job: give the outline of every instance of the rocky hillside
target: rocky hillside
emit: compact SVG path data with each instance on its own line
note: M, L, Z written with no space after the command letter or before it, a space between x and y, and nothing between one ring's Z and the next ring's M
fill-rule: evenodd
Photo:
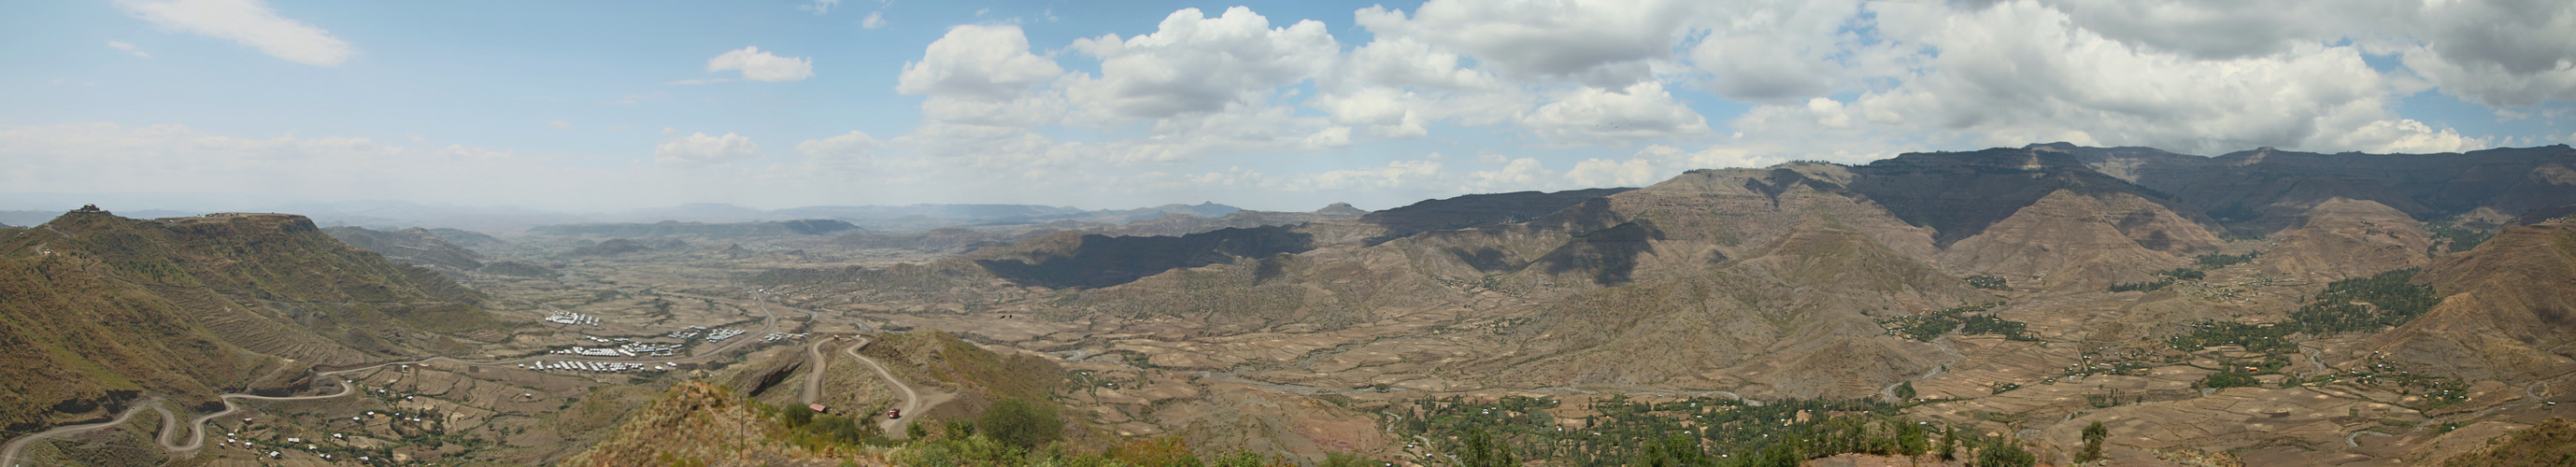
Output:
M324 233L351 246L385 255L387 259L400 263L422 266L430 266L469 271L483 267L481 254L448 241L442 236L422 228L388 231L380 231L357 227L324 227Z
M1213 334L1251 332L1291 322L1330 328L1406 312L1457 308L1458 319L1511 324L1470 340L1487 356L1447 359L1427 376L1485 387L1595 383L1746 389L1794 397L1852 397L1900 377L1930 371L1920 349L1883 341L1877 321L2001 299L1968 286L1967 276L1992 276L2015 286L2060 293L2094 293L2119 284L2147 284L2229 248L2219 233L2263 224L2250 216L2232 225L2208 214L2206 205L2253 199L2274 220L2265 274L2329 281L2428 264L2432 235L2415 216L2518 209L2576 190L2555 187L2548 174L2574 155L2562 148L2362 160L2484 168L2455 174L2522 171L2520 185L2470 193L2421 182L2396 191L2300 190L2216 196L2210 190L2252 193L2245 183L2206 186L2192 170L2250 166L2275 176L2323 163L2262 150L2210 159L2143 150L2038 145L1959 153L1916 153L1860 166L1802 163L1769 168L1694 171L1647 188L1479 195L1425 202L1348 219L1167 237L1116 237L1057 234L985 250L912 271L957 278L938 285L903 278L903 289L980 286L965 272L1015 284L1084 291L1063 307L1206 316ZM852 270L773 273L770 283L903 274ZM2314 184L2346 187L2406 168L2323 172ZM1344 374L1331 384L1366 384L1376 376ZM865 280L832 288L876 289Z
M2576 235L2576 218L2508 228L2469 253L2442 258L2418 276L2418 281L2432 286L2444 298L2427 315L2372 339L2368 348L2422 364L2442 373L2479 379L2526 380L2576 373L2576 352L2564 347L2576 339Z
M2326 388L2327 399L2299 399L2340 414L2364 413L2333 404L2368 403L2391 423L2472 425L2478 409L2537 409L2576 368L2576 326L2558 318L2569 302L2569 226L2544 215L2576 201L2575 152L2563 146L2431 155L2321 155L2262 150L2211 158L2140 149L2051 145L1951 153L1914 153L1859 166L1813 163L1689 172L1648 187L1462 196L1341 219L1163 237L1115 237L1058 233L915 266L770 271L754 278L814 308L863 310L916 325L993 329L1004 344L1256 384L1285 393L1345 395L1395 390L1470 397L1539 393L1714 394L1771 401L1947 400L1907 412L2000 435L2034 428L2070 440L2080 427L2041 420L2144 417L2121 452L2135 461L2179 449L2346 449L2343 437L2374 421L2353 415L2316 420L2311 433L2252 434L2184 428L2248 426L2192 411L2241 398L2278 399L2304 385ZM2444 431L2411 430L2392 448L2349 455L2383 459L2418 453ZM1543 429L1525 434L1523 442L1566 441Z
M426 269L398 264L335 240L300 215L226 214L153 220L128 219L104 212L73 212L34 228L11 230L0 244L0 339L11 352L0 360L0 392L0 421L16 431L100 416L144 392L168 395L187 405L211 403L216 393L265 390L300 383L306 368L462 351L461 339L498 339L500 323L476 307L485 297Z

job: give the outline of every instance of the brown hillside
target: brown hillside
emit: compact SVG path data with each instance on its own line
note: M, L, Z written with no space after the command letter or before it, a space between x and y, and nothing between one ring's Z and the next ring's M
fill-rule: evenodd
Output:
M358 227L326 227L323 232L351 246L385 255L387 259L400 263L425 266L438 266L459 270L474 270L483 267L481 254L449 242L438 235L422 228L388 231L379 231Z
M2324 281L2370 276L2381 271L2424 266L2430 259L2425 255L2432 243L2430 233L2400 211L2372 201L2359 201L2337 197L2320 202L2302 213L2300 223L2293 228L2266 238L2278 244L2263 256L2265 268L2293 277L2303 277Z
M490 329L498 324L473 305L484 298L428 270L396 264L328 237L302 216L267 214L227 214L148 221L77 212L0 240L0 340L13 350L0 361L0 373L19 376L0 381L0 420L16 430L99 415L143 391L167 394L188 405L210 403L215 393L260 390L291 384L311 365L335 365L462 350L442 333Z
M2576 283L2576 223L2562 221L2512 227L2468 253L2441 258L2417 277L2447 297L2428 314L2366 343L2368 347L2409 360L2430 364L2444 372L2482 379L2517 380L2551 377L2576 371L2576 353L2563 345L2576 341L2576 288L2568 285Z
M1942 264L1957 271L2001 274L2012 277L2044 278L2048 288L2101 288L2115 283L2147 281L2149 272L2183 265L2188 254L2213 250L2219 240L2200 225L2134 194L2115 192L2087 195L2060 189L1987 228L1980 234L1957 242L1941 255Z

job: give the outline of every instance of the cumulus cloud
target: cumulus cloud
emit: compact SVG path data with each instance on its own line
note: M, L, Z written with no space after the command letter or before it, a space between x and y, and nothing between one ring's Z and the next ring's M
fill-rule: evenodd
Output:
M872 12L861 20L860 24L863 29L876 29L885 26L887 23L881 11Z
M141 50L132 44L120 41L110 41L106 44L111 47L128 53L138 57L150 58L150 54Z
M1814 98L1802 103L1757 106L1731 123L1759 137L1811 140L1853 138L1899 141L1928 134L1952 134L1972 145L2010 146L2055 140L2097 145L2139 145L2206 155L2263 146L2342 151L2364 141L2472 141L2443 138L2433 132L2414 139L2390 135L2355 140L2344 135L2370 127L2382 133L2416 131L2422 126L2384 125L2402 82L2370 68L2357 45L2297 44L2278 54L2215 60L2113 38L2082 27L2067 12L2026 0L1964 9L1889 9L1878 13L1883 39L1917 49L1922 61L1893 87L1863 93L1849 100Z
M2349 131L2329 136L2327 147L2377 153L2435 153L2468 151L2490 147L2491 139L2464 137L2451 128L2435 129L2421 122L2411 119L2376 120Z
M951 28L943 37L928 46L921 61L907 63L898 78L897 92L910 95L932 95L993 101L1010 100L1037 84L1054 78L1063 71L1053 60L1030 53L1027 39L1018 26L1010 25L963 25Z
M751 47L725 52L709 60L706 66L708 72L739 70L744 80L771 82L790 82L801 81L813 76L811 60L807 58L783 57Z
M1122 40L1116 34L1076 40L1070 48L1100 58L1101 77L1081 79L1068 97L1094 103L1124 118L1165 118L1183 114L1213 112L1230 105L1262 103L1276 88L1306 80L1338 59L1340 47L1320 22L1305 20L1283 28L1271 28L1268 19L1242 6L1230 8L1217 18L1209 18L1196 8L1179 10L1167 16L1154 33Z
M1675 43L1687 35L1693 8L1701 3L1681 0L1576 0L1541 2L1476 2L1457 0L1432 0L1421 5L1409 17L1402 11L1373 6L1358 11L1354 22L1381 37L1407 37L1470 54L1503 74L1526 77L1561 77L1578 79L1599 87L1621 87L1651 77L1646 61L1667 60Z
M2427 77L2447 93L2492 106L2530 106L2553 100L2576 100L2576 33L2576 3L2539 1L2498 1L2494 2L2426 2L2420 11L2409 12L2424 19L2425 44L2404 53L2404 64Z
M1551 139L1564 141L1629 140L1701 135L1709 131L1704 117L1680 103L1656 81L1634 83L1618 91L1587 87L1578 88L1559 97L1556 101L1537 108L1523 121L1523 126Z
M1846 32L1846 28L1866 25L1857 0L1780 1L1739 2L1713 5L1706 35L1690 48L1686 58L1691 65L1708 76L1708 86L1725 98L1755 102L1787 102L1829 94L1855 78L1856 70L1870 68L1865 63L1855 63L1853 50L1865 48L1857 35Z
M758 145L747 138L730 132L720 136L709 136L701 132L687 136L668 140L657 145L654 152L656 164L667 167L694 167L750 160L757 157Z
M317 66L336 66L357 54L357 50L348 43L315 26L279 16L269 4L260 0L178 0L160 1L120 0L116 5L126 12L164 29L230 40L257 49L276 58Z

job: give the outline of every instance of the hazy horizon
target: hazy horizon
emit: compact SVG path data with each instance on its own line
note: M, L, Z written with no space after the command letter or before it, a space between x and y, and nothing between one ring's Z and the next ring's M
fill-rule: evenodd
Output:
M711 202L757 208L932 204L1019 204L1115 209L1212 202L1256 210L1305 211L1344 201L1369 210L1474 193L1648 185L1690 169L1762 166L1795 159L1859 164L1905 152L1979 149L2065 141L2086 146L2144 146L2204 156L2265 146L2316 152L2426 153L2576 142L2576 39L2576 6L2386 1L2139 5L2082 0L1989 2L1295 2L1075 4L807 0L752 4L355 4L246 0L28 2L0 22L0 210L61 209L64 198L124 199L128 209L238 209L376 201L566 212L613 212Z

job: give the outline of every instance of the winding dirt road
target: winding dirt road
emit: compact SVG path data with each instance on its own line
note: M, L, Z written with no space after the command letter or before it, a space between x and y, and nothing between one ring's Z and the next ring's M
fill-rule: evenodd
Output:
M18 455L25 446L44 439L99 430L126 423L135 412L148 408L164 414L162 428L156 439L164 450L176 453L202 450L205 434L205 424L213 419L240 411L243 407L238 400L284 401L316 400L342 397L357 393L354 383L337 375L373 370L388 366L443 362L474 366L491 366L512 365L540 361L620 362L627 363L652 361L689 362L711 359L748 343L754 339L742 338L692 356L672 359L609 357L557 356L536 356L494 361L472 361L443 357L381 363L360 367L315 373L315 377L335 377L342 388L337 394L275 397L241 393L228 393L217 396L225 403L225 410L195 417L188 422L188 440L184 443L174 443L177 417L164 407L158 398L130 407L108 422L66 426L21 437L0 446L0 467L19 465L23 460ZM752 297L765 316L763 333L776 332L778 317L766 307L761 294L755 292ZM810 385L808 397L812 397Z
M64 426L22 437L9 442L4 446L0 446L0 466L16 466L23 465L17 454L27 445L34 441L46 438L79 434L108 428L124 424L136 413L145 408L145 404L137 404L120 413L108 421L100 423ZM158 407L159 399L152 399L147 404Z
M858 344L845 348L844 352L872 369L883 379L903 394L904 402L902 411L915 417L919 417L923 399L913 387L897 378L881 364L873 359L858 354L856 351L872 341L863 340ZM898 419L883 419L879 424L881 432L890 438L903 439L906 435L905 430L913 419L909 417Z
M802 396L802 403L810 405L817 402L820 394L821 378L827 367L828 361L819 349L825 340L817 340L807 346L808 354L808 361L811 368L808 372Z

